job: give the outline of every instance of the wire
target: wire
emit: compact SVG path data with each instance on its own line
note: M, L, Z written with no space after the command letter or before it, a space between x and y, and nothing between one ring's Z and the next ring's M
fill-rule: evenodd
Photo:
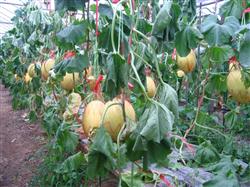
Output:
M2 12L0 12L0 13L6 17L10 20L12 18L10 17L4 13Z
M14 14L15 13L6 8L2 6L0 6L0 8L3 8L4 9L10 13Z

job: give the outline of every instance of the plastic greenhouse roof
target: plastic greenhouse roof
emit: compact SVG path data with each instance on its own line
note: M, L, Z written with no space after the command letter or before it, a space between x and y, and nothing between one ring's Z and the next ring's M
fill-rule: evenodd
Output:
M19 8L29 1L30 0L0 0L0 37L6 32L11 29L13 28L11 19L14 15L15 14L15 10ZM207 5L202 7L201 11L201 15L205 15L213 13L218 13L219 6L223 3L223 0L196 0L197 4L197 14L199 14L199 7L200 3L205 4L209 4ZM53 9L54 5L54 0L36 0L35 2L40 5L44 8L46 9L47 8L44 2L49 1L51 2L51 9ZM163 0L160 0L160 2L163 2ZM217 5L214 3L217 1ZM104 0L99 0L102 1Z

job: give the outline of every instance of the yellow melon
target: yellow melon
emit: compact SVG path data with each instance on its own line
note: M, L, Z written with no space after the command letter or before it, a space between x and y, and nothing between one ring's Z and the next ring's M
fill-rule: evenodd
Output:
M150 98L154 97L154 96L156 93L156 86L154 81L150 76L146 76L146 85L147 93Z
M61 82L61 87L66 90L70 91L71 90L78 84L80 79L79 74L80 73L66 73L66 74Z
M94 130L93 129L100 127L101 123L101 121L105 105L104 104L104 103L98 100L94 100L89 103L88 104L85 109L83 115L82 126L84 130L84 133L88 136L92 133L90 132Z
M176 55L177 64L180 70L184 71L185 73L192 72L194 69L196 65L196 56L193 50L191 50L189 54L185 57L182 57L178 55L178 52Z
M227 85L229 94L231 95L234 100L240 103L246 103L250 102L250 87L248 88L246 88L242 79L241 71L239 68L235 67L236 68L232 68L227 77Z
M106 109L106 114L104 117L104 119L103 124L114 141L118 140L117 139L117 137L124 123L123 113L122 109L121 100L119 99L115 99L112 101L110 101L105 104L105 107L104 112ZM136 115L133 106L127 101L125 101L125 111L126 117L133 121L137 120L136 119Z
M48 59L47 61L42 64L41 69L42 78L45 80L47 80L49 76L49 71L54 67L55 61L54 59Z

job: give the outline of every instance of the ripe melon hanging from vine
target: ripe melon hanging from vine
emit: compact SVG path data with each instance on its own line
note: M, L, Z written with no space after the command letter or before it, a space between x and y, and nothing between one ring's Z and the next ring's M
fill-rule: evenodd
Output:
M238 62L236 61L229 63L229 73L227 77L227 85L229 94L233 97L231 98L238 102L243 104L245 103L249 103L250 101L250 87L248 88L246 88L242 79L242 74L240 66Z
M35 70L35 64L33 63L31 64L30 64L27 71L30 77L34 77L36 73Z
M105 105L102 101L96 100L94 100L87 104L87 105L83 114L82 126L85 134L88 136L90 136L91 132L96 128L100 127L101 123L101 121Z
M176 56L176 58L177 64L180 70L184 71L185 73L192 72L194 69L196 65L196 56L194 51L192 49L189 54L187 56L183 57L181 57L178 53L177 51Z
M106 115L105 113L103 124L114 141L116 141L119 133L125 121L124 120L122 106L122 100L116 98L106 103L104 111L106 111ZM130 102L129 102L125 100L124 104L125 109L125 113L126 117L133 121L137 120L136 119L136 115L133 107Z
M41 69L41 74L43 79L46 80L48 79L49 75L49 71L54 67L55 61L55 60L51 58L49 59L42 64Z
M154 81L150 76L146 76L146 88L148 97L152 98L153 97L155 96L156 92L156 86Z
M33 78L29 76L28 72L27 72L24 77L24 81L27 85L32 79Z
M61 87L66 90L70 91L71 90L78 84L80 80L79 73L66 73L66 74L61 82Z

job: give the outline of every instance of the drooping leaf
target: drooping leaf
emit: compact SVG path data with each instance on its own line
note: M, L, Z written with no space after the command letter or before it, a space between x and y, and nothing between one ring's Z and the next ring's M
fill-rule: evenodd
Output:
M99 10L99 14L104 17L106 17L110 20L114 19L113 18L113 14L114 15L112 7L111 7L108 5L104 4L100 4L98 10ZM124 25L128 27L129 28L131 28L132 23L131 18L123 13L122 14L122 18L124 22ZM97 10L94 7L93 11Z
M191 49L196 48L199 42L203 37L199 30L191 26L187 25L184 29L176 33L175 38L175 45L176 49L178 52L180 56L187 56L190 52Z
M233 16L234 16L238 19L242 18L241 17L242 11L243 11L242 0L228 0L224 2L221 6L219 10L219 14L224 17Z
M167 154L168 156L171 152L171 146L169 142L165 139L162 139L160 143L152 142L154 141L149 141L147 147L148 147L148 151L150 151L150 154L148 154L149 158L149 161L152 163L157 163L162 165L166 165L167 163L166 164Z
M166 84L162 85L164 86L161 86L158 92L159 98L159 102L163 104L174 114L177 119L179 115L178 108L178 98L177 93L170 85Z
M216 15L210 15L206 18L205 18L201 25L201 31L209 45L213 46L214 45L218 46L230 43L230 37L234 35L235 31L237 31L240 27L239 21L234 17L232 16L226 17L224 22L222 25L219 21Z
M75 133L71 132L68 128L64 128L63 129L64 125L63 123L58 129L56 133L56 137L55 146L59 146L60 151L73 152L75 150L78 143L78 137Z
M123 88L127 87L128 79L128 65L123 57L118 54L116 54L110 53L107 58L107 76L105 82L105 90L107 94L111 97L115 97L119 93L121 88Z
M79 152L69 157L55 169L55 172L60 173L66 173L75 171L85 164L86 162L85 158L82 152Z
M134 146L134 150L143 150L147 149L147 148L143 146L143 142L148 141L153 141L159 143L166 137L166 134L172 130L172 126L174 121L174 116L172 112L167 108L163 105L160 106L155 104L150 104L152 105L147 108L146 108L138 123L138 127L136 131L138 134L135 145Z
M59 32L56 35L56 44L62 48L67 49L73 49L75 45L79 45L83 43L85 40L87 35L88 23L85 21L78 24L73 24L63 29Z
M66 72L70 73L77 72L83 72L83 69L88 67L89 65L89 61L87 53L83 54L85 55L78 55L74 57L66 59L59 63L54 67L54 71L55 73L59 73L59 72L63 74Z
M249 49L250 41L250 31L248 31L245 35L244 40L240 48L239 59L240 62L242 66L246 68L250 68L250 47Z
M71 1L67 0L55 0L55 10L57 11L66 10L70 10L72 11L83 9L84 6L85 8L85 0L69 0Z
M101 128L98 128L94 137L93 142L91 145L89 150L88 161L87 173L90 178L94 178L100 176L104 176L111 170L115 169L115 162L113 156L115 154L115 150L111 137L103 126L99 127Z
M137 136L136 135L135 133L126 143L127 146L127 150L126 155L129 160L134 161L138 160L145 156L146 153L147 155L150 163L156 163L162 165L166 165L166 161L167 157L171 152L171 147L169 142L165 139L161 140L161 142L159 143L152 141L148 141L144 138L141 138L141 142L140 142L143 147L143 149L139 150L135 150L134 147L136 140L131 138L135 138L133 136Z
M164 3L162 7L156 17L155 21L153 25L152 31L152 35L156 36L157 37L162 38L163 35L162 34L164 30L165 29L167 28L171 20L170 9L171 11L172 3L174 2L166 0L168 1L164 1Z

